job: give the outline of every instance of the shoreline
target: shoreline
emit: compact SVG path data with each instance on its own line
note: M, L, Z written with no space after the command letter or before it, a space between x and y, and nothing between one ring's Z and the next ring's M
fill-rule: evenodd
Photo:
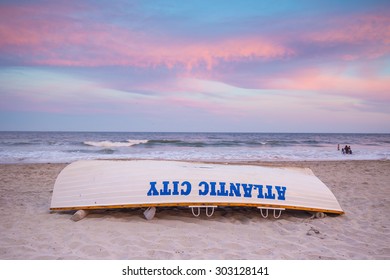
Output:
M383 162L390 161L390 159L342 159L344 160L327 159L315 160L317 159L299 160L223 160L219 161L211 160L196 160L174 159L152 158L93 158L89 159L80 159L80 161L96 160L131 161L139 160L140 161L144 160L163 161L167 161L190 162L199 163L222 164L226 164L249 165L268 165L272 166L273 164L277 165L282 164L282 165L290 163L294 164L299 163L332 162L336 163L340 162ZM79 160L73 160L75 161L55 162L0 162L0 165L52 165L66 165Z
M214 217L208 218L204 215L195 218L187 208L173 207L158 209L155 219L148 221L143 218L143 209L97 210L93 212L82 221L74 222L70 220L72 211L51 213L49 209L52 189L57 175L68 163L24 163L0 164L0 209L2 213L0 217L0 259L299 259L390 259L390 238L388 234L390 223L387 215L390 209L390 160L345 160L341 161L286 161L224 162L220 164L242 164L281 167L309 167L319 179L324 182L335 195L344 211L344 215L329 215L322 219L313 219L309 213L300 211L286 211L280 219L269 218L264 220L256 209L244 208L225 208L217 209Z

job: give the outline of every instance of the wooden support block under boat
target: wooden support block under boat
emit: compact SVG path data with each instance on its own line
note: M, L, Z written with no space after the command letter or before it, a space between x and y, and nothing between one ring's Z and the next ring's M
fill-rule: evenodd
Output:
M76 211L71 218L71 220L76 222L81 220L85 218L89 213L88 211L84 210L81 209L81 210Z

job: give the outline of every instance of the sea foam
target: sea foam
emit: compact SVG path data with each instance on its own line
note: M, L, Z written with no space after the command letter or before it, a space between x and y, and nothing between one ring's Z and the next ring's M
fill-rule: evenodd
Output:
M111 148L112 147L128 147L140 144L144 144L148 142L148 140L138 140L130 139L125 142L121 142L103 141L87 141L83 142L85 145L97 147Z

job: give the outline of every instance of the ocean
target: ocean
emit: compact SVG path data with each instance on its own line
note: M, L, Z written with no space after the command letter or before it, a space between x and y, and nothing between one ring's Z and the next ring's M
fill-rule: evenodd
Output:
M390 160L390 134L351 134L291 133L166 133L104 132L0 132L0 163L66 163L78 160L95 159L158 159L221 162L266 161L277 161L334 160ZM350 145L353 153L349 155L342 154L340 149L346 145Z

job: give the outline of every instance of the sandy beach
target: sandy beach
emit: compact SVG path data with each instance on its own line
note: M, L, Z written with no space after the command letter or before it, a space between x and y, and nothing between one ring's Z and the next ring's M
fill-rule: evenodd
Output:
M259 162L255 164L261 165L309 167L333 191L346 215L329 215L321 219L313 218L309 212L287 211L278 219L263 219L257 209L247 208L218 208L213 217L208 218L204 215L198 218L194 217L188 208L168 208L158 209L155 219L149 221L144 218L142 209L105 210L93 212L84 219L77 222L70 220L73 212L59 212L51 213L49 209L52 191L56 177L67 164L0 164L0 259L212 259L375 259L390 259L390 187L390 161L339 161L303 162Z

